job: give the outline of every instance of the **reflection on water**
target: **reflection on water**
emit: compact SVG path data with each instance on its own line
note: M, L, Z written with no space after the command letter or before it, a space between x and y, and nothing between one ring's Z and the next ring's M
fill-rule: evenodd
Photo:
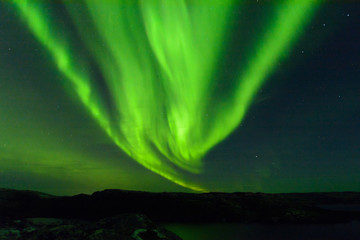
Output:
M358 204L321 204L323 205L318 205L318 207L329 210L338 211L355 212L360 212L360 205Z
M169 230L172 231L185 240L282 240L280 239L293 240L301 239L312 240L360 240L360 222L350 222L352 223L340 224L300 224L296 225L288 224L277 225L247 224L230 223L226 224L167 224L163 225Z

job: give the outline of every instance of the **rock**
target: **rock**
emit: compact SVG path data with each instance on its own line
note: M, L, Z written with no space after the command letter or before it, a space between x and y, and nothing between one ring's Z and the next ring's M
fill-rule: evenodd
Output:
M160 240L171 239L178 240L182 239L180 238L171 232L167 230L162 228L163 229L153 229L149 230L145 229L137 229L132 235L133 238L137 240Z
M19 230L18 230L14 228L3 228L1 229L0 230L0 240L15 240L19 239L21 235Z
M86 229L85 229L81 227L76 224L66 224L68 225L51 226L41 227L38 229L30 233L22 235L22 239L31 240L72 240L85 239L86 235Z
M140 214L124 214L102 219L96 221L72 220L66 219L44 218L33 218L18 220L2 219L0 231L0 240L136 240L182 240L178 236L166 230L153 222L145 216Z

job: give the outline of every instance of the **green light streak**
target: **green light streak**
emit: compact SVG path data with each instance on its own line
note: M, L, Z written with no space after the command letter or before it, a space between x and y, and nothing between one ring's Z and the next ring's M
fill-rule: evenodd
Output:
M147 168L180 185L199 191L204 190L195 184L186 181L181 169L194 173L200 173L202 169L201 158L214 146L229 135L242 121L258 89L264 82L282 56L287 52L300 34L306 20L310 18L317 4L313 0L293 1L285 1L281 4L269 30L261 40L255 50L249 65L239 71L238 86L229 95L230 99L219 99L218 105L210 106L210 99L216 98L216 93L212 94L213 77L231 20L231 11L235 0L214 1L196 0L191 1L179 0L166 1L162 0L144 0L134 1L124 0L104 2L96 0L84 0L82 10L70 3L65 4L82 39L99 66L113 106L116 114L111 114L104 107L104 101L92 82L86 62L74 53L69 44L69 36L59 36L59 27L51 21L51 17L47 15L43 3L27 0L12 0L33 34L49 52L58 68L64 75L83 104L104 130L117 145L135 160ZM204 117L211 111L211 116ZM90 34L96 32L96 37Z
M269 27L263 38L259 41L258 46L255 50L248 65L239 73L238 84L233 93L228 94L232 97L227 101L220 106L211 127L214 129L203 146L203 150L209 149L220 141L228 136L242 121L257 92L275 68L277 63L289 53L291 47L302 32L306 22L311 20L311 17L314 13L320 1L311 0L295 1L283 1L278 8L274 20Z

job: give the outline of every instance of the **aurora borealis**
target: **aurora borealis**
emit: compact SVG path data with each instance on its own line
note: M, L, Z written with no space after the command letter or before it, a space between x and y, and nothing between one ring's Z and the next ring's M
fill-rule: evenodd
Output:
M25 54L28 58L17 56L1 59L3 98L20 91L26 93L11 103L0 105L8 117L1 119L1 128L6 130L0 140L4 142L0 154L4 176L19 175L18 171L30 178L48 179L54 186L59 185L79 184L79 189L114 188L156 189L154 181L160 181L166 190L181 189L156 176L152 172L184 187L197 191L218 190L280 191L281 187L275 188L261 186L259 178L269 178L281 166L286 167L290 161L284 154L288 149L282 149L276 155L276 140L270 138L268 147L260 141L249 147L247 140L234 140L236 134L245 139L247 130L242 124L252 122L251 117L258 105L267 104L269 96L262 96L263 89L278 88L282 84L290 84L296 73L284 72L283 63L291 71L295 71L293 53L306 39L307 33L322 10L331 7L326 3L312 0L296 1L283 1L276 3L251 3L233 0L217 1L154 0L150 1L59 1L52 3L37 1L14 0L1 5L4 18L11 23L3 25L2 36L18 44L25 52L29 45L39 55ZM230 145L239 144L229 158L216 153L226 144ZM42 109L26 114L20 111L28 100ZM37 131L53 124L58 125L52 133L41 134ZM324 41L318 33L316 41L307 49L314 49ZM13 80L28 78L28 85L19 87ZM289 147L296 154L303 151L295 144ZM263 148L262 153L249 154L254 147ZM229 172L230 179L213 177L222 175L223 169L226 176ZM14 68L6 66L20 61L24 63ZM24 76L19 69L26 69L32 76ZM33 96L32 86L40 92L40 96ZM294 136L290 127L286 136L290 139ZM345 168L354 169L354 159ZM305 130L318 125L314 120ZM228 163L238 166L224 170ZM253 126L253 133L263 131ZM286 97L277 105L282 108ZM304 134L291 143L304 139ZM220 187L229 183L233 188ZM32 60L38 65L35 72ZM219 157L211 167L215 155ZM320 27L325 28L324 23L317 23ZM243 172L255 168L253 173ZM5 108L19 110L11 112ZM32 187L42 189L34 183ZM355 150L350 153L356 158ZM38 71L46 68L44 74ZM267 113L273 116L275 110ZM221 181L214 185L211 181ZM46 111L47 106L53 110ZM135 165L134 160L142 166Z

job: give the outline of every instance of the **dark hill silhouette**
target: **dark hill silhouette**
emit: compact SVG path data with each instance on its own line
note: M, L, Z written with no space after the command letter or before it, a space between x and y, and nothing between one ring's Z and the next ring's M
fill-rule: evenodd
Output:
M254 193L204 193L200 194L167 192L163 193L117 190L107 190L96 192L90 195L82 194L71 196L55 196L33 191L22 191L6 189L0 189L0 216L14 218L30 218L39 217L96 220L121 214L129 213L144 214L154 221L171 222L238 222L279 223L332 223L345 222L353 220L360 220L360 205L360 192L311 193L298 193L276 194Z

